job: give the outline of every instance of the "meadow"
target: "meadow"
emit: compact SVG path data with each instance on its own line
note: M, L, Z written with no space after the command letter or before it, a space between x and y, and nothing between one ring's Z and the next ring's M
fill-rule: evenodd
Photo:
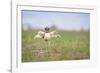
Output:
M80 60L89 59L90 57L90 32L88 30L74 31L57 31L60 33L61 37L62 38L53 38L51 39L47 42L42 39L34 39L34 36L37 34L38 30L22 30L22 62L33 62L48 61L56 61L71 60Z

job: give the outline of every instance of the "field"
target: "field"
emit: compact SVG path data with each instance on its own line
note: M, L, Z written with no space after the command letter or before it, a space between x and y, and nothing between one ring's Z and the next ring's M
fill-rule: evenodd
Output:
M59 32L61 36L61 38L53 38L51 39L47 42L46 42L42 39L34 39L34 37L37 33L39 31L33 30L22 30L22 62L32 62L47 61L55 61L70 60L78 60L89 59L90 57L90 43L89 36L90 32L88 30L86 31L82 30L84 31L59 31Z

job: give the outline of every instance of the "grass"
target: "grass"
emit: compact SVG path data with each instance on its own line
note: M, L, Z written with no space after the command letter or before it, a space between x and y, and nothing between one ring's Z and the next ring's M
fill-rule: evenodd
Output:
M51 61L66 60L76 60L89 59L90 57L90 51L89 47L90 49L89 45L90 47L89 38L89 31L77 31L79 32L73 31L59 31L61 36L63 37L59 38L53 38L48 41L50 42L46 42L42 39L34 39L34 37L37 33L39 31L29 30L23 30L22 33L22 62L31 62L46 61Z

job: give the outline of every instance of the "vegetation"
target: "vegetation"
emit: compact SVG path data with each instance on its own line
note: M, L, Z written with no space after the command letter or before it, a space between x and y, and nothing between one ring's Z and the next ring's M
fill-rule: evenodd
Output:
M88 31L81 30L83 31L59 31L59 32L62 37L60 38L53 38L51 39L47 42L42 39L34 39L34 36L37 34L38 30L22 30L22 62L31 62L46 61L57 61L61 60L59 61L64 60L76 60L89 59L90 57L90 45L89 41L90 43L89 36L90 32L87 30Z

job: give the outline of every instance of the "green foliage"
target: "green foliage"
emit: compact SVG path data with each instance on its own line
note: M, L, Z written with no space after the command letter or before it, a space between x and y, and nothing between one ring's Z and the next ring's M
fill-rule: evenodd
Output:
M89 35L89 31L77 31L79 32L73 31L59 31L61 36L63 37L59 38L53 38L51 39L47 42L46 42L42 39L34 39L34 37L37 33L37 31L33 30L23 30L22 33L22 62L29 62L44 61L51 61L66 60L74 60L89 59L90 57L90 46L89 48L90 44Z

